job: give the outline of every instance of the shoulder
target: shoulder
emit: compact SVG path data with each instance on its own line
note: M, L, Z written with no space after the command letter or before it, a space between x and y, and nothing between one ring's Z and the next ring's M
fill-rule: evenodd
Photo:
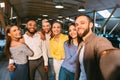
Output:
M98 42L105 42L103 43L107 42L111 43L107 38L99 36L98 36L94 39Z
M62 34L61 32L60 36L64 37L68 36L66 34Z
M64 44L64 48L67 49L68 49L69 45L68 47L68 41L65 41Z
M69 36L65 34L61 34L65 37L67 37Z
M23 37L28 35L26 34L26 32L24 35L23 33Z
M68 40L68 35L64 34L59 35L62 37L60 38L65 38L63 39Z
M102 47L100 48L105 47L110 47L111 46L112 48L112 44L107 38L98 36L94 39L94 44L97 46Z
M114 48L112 44L107 38L103 37L97 37L96 42L94 42L96 51L98 51L98 53L100 53L105 50L112 49Z

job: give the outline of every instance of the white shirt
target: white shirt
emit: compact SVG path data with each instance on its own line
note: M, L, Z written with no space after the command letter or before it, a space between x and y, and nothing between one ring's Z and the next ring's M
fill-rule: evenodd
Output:
M79 59L81 72L80 75L79 80L87 80L86 77L86 73L85 72L83 60L84 56L84 52L85 46L83 45L80 52Z
M37 34L35 34L31 37L26 34L23 35L25 42L30 49L34 52L34 55L33 56L28 58L30 60L34 60L38 59L42 56L43 56L45 64L46 67L48 64L48 58L46 52L47 54L47 51L45 41L43 41L40 37L40 35L36 33Z

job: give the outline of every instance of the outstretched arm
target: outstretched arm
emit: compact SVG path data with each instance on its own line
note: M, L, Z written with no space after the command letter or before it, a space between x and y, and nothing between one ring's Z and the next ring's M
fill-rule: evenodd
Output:
M100 66L101 72L104 78L104 80L120 80L120 49L110 49L106 50L101 53L100 62Z

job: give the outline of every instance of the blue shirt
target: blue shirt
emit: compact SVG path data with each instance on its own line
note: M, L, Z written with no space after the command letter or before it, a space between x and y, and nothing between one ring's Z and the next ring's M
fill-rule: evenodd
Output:
M65 56L65 58L62 64L62 68L63 67L69 71L75 73L76 71L76 64L77 52L78 46L75 46L72 42L70 46L68 46L67 40L64 44Z

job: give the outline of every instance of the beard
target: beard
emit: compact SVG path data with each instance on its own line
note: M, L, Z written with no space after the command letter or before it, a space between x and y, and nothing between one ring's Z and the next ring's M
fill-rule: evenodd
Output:
M28 29L26 27L26 29L30 34L34 34L38 31L36 30L33 31L35 32L32 32Z
M88 26L88 29L87 29L81 34L78 33L79 37L83 38L85 36L89 33L90 30Z

